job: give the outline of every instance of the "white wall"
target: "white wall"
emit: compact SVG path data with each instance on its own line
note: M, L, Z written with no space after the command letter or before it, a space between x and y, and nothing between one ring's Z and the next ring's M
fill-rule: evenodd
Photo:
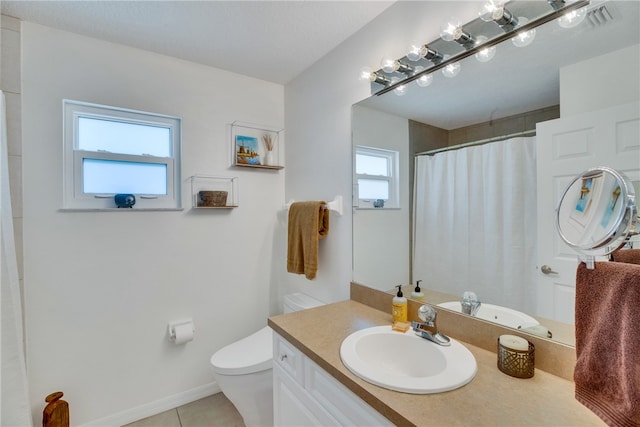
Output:
M347 208L343 217L332 215L330 234L320 245L319 270L316 280L312 282L294 275L284 273L278 280L283 284L282 291L300 290L328 302L349 298L349 283L351 279L352 215L350 205L352 189L351 140L351 106L369 96L369 84L358 80L361 68L365 66L375 68L386 53L398 58L404 55L413 40L433 40L439 36L440 25L453 15L465 22L477 17L478 3L473 1L426 1L422 2L397 2L372 22L320 60L285 87L287 150L286 198L300 200L331 199L337 195L343 195ZM285 256L282 252L277 257Z
M216 391L208 358L221 347L264 326L269 313L276 311L277 292L272 280L278 267L271 258L284 200L284 172L230 168L230 146L226 125L235 120L278 126L284 126L284 90L283 86L159 55L64 32L25 22L22 27L24 244L26 323L29 379L34 421L41 420L45 395L61 389L70 404L72 426L90 423L117 425L167 409ZM183 212L62 212L62 98L85 101L183 117ZM189 176L197 173L239 177L240 207L228 210L190 210ZM169 321L193 317L196 327L195 340L180 347L168 342L166 328Z
M618 50L564 67L560 69L560 99L561 117L566 117L583 113L607 108L639 100L640 94L640 45L636 44L623 49ZM616 64L614 68L611 64Z
M353 144L396 151L399 153L399 207L392 209L358 209L353 211L353 281L382 290L388 290L397 285L410 283L410 226L409 161L411 157L409 151L409 126L408 119L360 106L353 106L352 118Z

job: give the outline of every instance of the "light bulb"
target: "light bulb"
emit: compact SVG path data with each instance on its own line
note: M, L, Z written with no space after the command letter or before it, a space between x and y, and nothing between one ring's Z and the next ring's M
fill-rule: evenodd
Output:
M360 71L360 73L359 80L364 81L374 81L375 79L375 74L370 67L363 67Z
M406 56L410 61L417 61L422 58L430 61L435 64L437 64L441 62L443 58L442 54L436 51L431 49L428 45L423 44L419 44L414 42L410 47L408 52Z
M504 1L496 0L490 0L483 5L483 7L479 13L481 19L486 22L494 21L498 21L503 17L504 13Z
M392 91L398 96L402 96L405 95L406 91L406 85L401 85L397 87Z
M366 81L378 83L386 86L389 82L389 79L383 75L379 74L375 72L369 67L366 66L361 69L359 79L362 81Z
M429 86L432 82L433 78L432 74L426 74L416 79L416 84L421 87L425 87ZM425 70L425 67L419 66L415 68L415 74L419 74L421 72Z
M458 40L462 35L462 29L458 20L452 19L443 26L442 26L440 35L443 40L448 41Z
M524 47L530 45L534 41L536 33L536 28L526 31L517 31L515 36L511 39L513 44L517 47ZM522 26L527 23L529 19L522 17L517 18Z
M584 7L579 9L570 11L562 15L558 20L558 24L563 28L572 28L577 26L585 19L587 12L586 7Z
M381 59L381 60L380 64L383 71L387 73L392 73L398 70L399 66L399 65L398 61L387 56L386 56Z
M424 44L416 43L418 42L413 42L409 48L408 52L406 56L410 61L416 61L423 57L426 53L426 47Z
M442 73L445 77L450 78L452 78L456 76L460 71L461 67L458 61L454 63L450 64L445 67L442 69Z
M405 95L407 88L406 89L406 84L404 84L397 86L393 91L397 96L401 96ZM400 78L395 77L391 79L391 85L393 85L400 82Z
M487 62L491 60L495 56L496 50L496 46L489 47L483 48L476 53L475 56L476 59L481 62ZM486 36L478 36L476 46L480 46L488 40Z
M466 49L471 48L475 42L474 37L463 30L461 24L455 20L451 20L442 27L440 35L443 40L448 41L454 41L462 45Z

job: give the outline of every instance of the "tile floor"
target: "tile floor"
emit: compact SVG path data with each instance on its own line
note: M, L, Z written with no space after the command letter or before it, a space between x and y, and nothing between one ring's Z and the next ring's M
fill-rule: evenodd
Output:
M246 427L242 418L233 405L221 392L202 399L185 405L127 425L123 427Z

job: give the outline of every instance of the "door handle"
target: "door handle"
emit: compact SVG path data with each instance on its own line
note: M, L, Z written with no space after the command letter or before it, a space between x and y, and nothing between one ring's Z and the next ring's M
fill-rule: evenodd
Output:
M541 268L541 272L544 274L559 274L559 273L553 270L552 267L551 267L547 265L542 265Z

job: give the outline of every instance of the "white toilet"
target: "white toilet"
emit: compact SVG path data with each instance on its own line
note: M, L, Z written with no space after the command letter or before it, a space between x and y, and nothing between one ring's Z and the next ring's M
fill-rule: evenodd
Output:
M268 426L273 425L273 386L272 365L273 345L271 328L266 326L253 334L226 346L214 353L210 360L216 381L225 395L234 405L242 417L247 427ZM289 313L326 304L307 295L299 293L284 295L284 313Z

